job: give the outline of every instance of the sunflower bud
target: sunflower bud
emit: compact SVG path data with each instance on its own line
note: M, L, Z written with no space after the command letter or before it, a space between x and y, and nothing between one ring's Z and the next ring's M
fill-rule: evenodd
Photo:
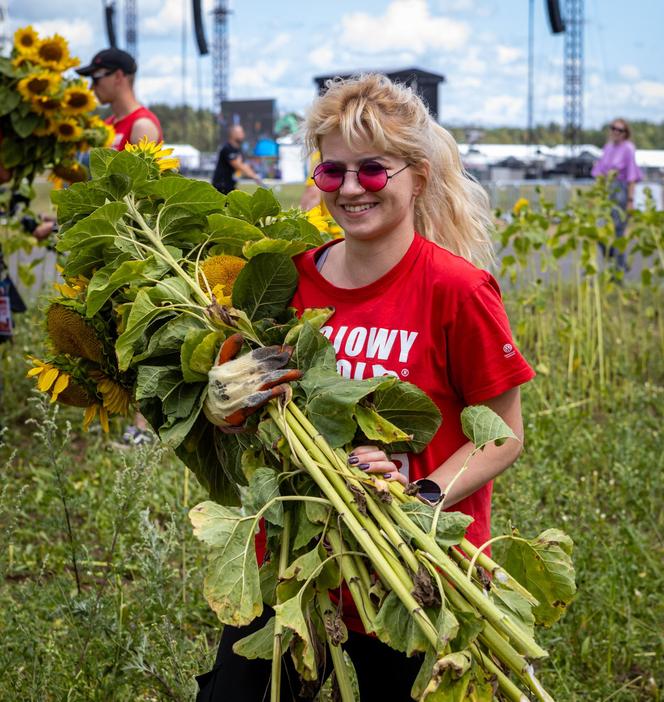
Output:
M240 272L246 264L245 259L230 255L223 254L210 257L204 260L200 265L199 276L199 284L204 290L208 288L212 290L221 284L226 295L230 295L234 284Z

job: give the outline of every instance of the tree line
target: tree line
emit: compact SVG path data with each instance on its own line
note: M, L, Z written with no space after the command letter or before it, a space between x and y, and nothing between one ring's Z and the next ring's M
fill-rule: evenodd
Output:
M157 115L161 122L165 141L169 143L187 143L204 152L215 152L225 137L212 111L208 109L196 109L190 106L172 106L159 103L150 105L150 109ZM520 127L476 127L472 126L454 126L448 128L457 141L467 143L472 132L479 135L478 142L491 143L508 143L525 144L529 143L527 129ZM664 149L664 121L660 123L645 121L629 121L632 131L632 139L639 149ZM561 125L554 122L537 126L533 129L532 143L542 144L550 146L567 143ZM600 147L606 142L608 123L601 128L582 130L581 143L593 144Z

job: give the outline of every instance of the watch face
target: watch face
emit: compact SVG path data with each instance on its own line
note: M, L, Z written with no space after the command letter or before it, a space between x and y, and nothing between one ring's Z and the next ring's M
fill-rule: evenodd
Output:
M440 500L442 491L439 485L433 481L428 479L422 479L417 481L417 484L419 488L418 496L425 500L435 503Z

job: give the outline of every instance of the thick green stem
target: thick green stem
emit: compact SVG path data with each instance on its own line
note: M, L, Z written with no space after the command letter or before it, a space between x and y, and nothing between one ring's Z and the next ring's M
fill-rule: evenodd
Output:
M355 702L355 697L351 681L341 645L332 642L326 629L326 634L328 646L334 667L337 683L341 698L341 702ZM331 615L335 612L327 591L317 593L318 602L320 610L323 615L328 611Z
M445 575L463 595L483 616L510 639L523 654L533 658L547 657L547 652L538 645L531 636L526 633L504 614L473 584L467 580L454 561L437 543L433 537L419 528L398 506L391 504L386 507L397 525L401 527L412 537L419 548L429 555L430 559L434 564L442 569Z
M333 550L337 553L342 554L340 560L340 566L342 577L347 584L353 598L358 614L367 633L374 631L374 622L377 612L362 581L362 577L357 568L358 557L344 554L345 548L341 536L336 529L332 528L327 531L327 538Z
M282 635L283 629L275 617L271 674L271 689L270 702L280 702L282 655ZM278 574L280 579L288 566L291 524L291 515L290 511L285 511L280 553L279 555Z
M271 417L289 441L298 461L309 474L332 504L339 516L346 524L356 540L371 559L373 566L386 584L394 591L423 632L427 639L436 650L439 648L438 632L425 613L396 573L392 569L387 560L373 542L366 527L370 520L356 517L340 495L335 489L326 475L309 453L299 438L309 438L309 444L314 445L311 439L291 415L292 424L286 420L275 404L270 404L267 409ZM343 482L332 470L329 475L335 475L341 484L342 492L350 493Z
M154 247L159 254L170 266L173 270L190 288L199 302L205 307L209 306L210 300L194 279L185 272L165 246L158 235L150 228L141 214L136 207L132 198L126 195L124 199L131 215L138 224L142 232Z

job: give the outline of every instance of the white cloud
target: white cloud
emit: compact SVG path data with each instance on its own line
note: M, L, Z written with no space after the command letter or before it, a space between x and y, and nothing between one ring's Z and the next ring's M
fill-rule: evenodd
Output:
M331 45L322 45L317 47L309 53L308 58L311 64L318 69L329 69L333 63L336 55Z
M184 6L182 0L165 0L158 4L159 10L154 14L145 14L145 10L139 13L140 29L144 31L148 34L157 35L166 35L171 34L176 30L181 30L184 16ZM144 15L145 19L141 21Z
M68 42L71 54L80 58L82 64L86 64L97 50L97 38L92 23L80 18L73 18L68 20L62 19L55 19L33 22L33 27L41 37L52 35L56 33L64 37Z
M517 47L515 47L504 45L498 45L496 48L498 62L503 65L513 63L522 57L523 51Z
M470 34L470 29L467 23L440 16L431 16L426 0L392 0L382 16L371 15L365 12L356 12L343 16L341 21L342 29L341 39L343 43L361 53L371 54L404 50L414 52L419 55L430 49L443 50L454 50L462 48L467 42Z
M455 73L462 76L466 74L483 75L487 69L487 65L485 61L479 57L479 52L475 47L471 47L468 51L463 53L463 54L458 60Z
M241 66L231 70L231 84L234 90L240 96L248 89L270 90L270 95L274 92L275 83L284 76L290 65L290 61L283 59L279 60L270 62L262 60L250 65Z
M652 81L641 81L635 84L634 89L637 99L641 105L648 107L657 107L664 108L664 83Z
M523 119L524 113L524 99L520 97L516 97L512 95L498 95L487 98L484 102L480 118L487 123L517 124Z
M619 67L618 71L620 76L626 79L631 80L636 80L640 78L640 73L639 69L635 66L630 64L626 64Z

